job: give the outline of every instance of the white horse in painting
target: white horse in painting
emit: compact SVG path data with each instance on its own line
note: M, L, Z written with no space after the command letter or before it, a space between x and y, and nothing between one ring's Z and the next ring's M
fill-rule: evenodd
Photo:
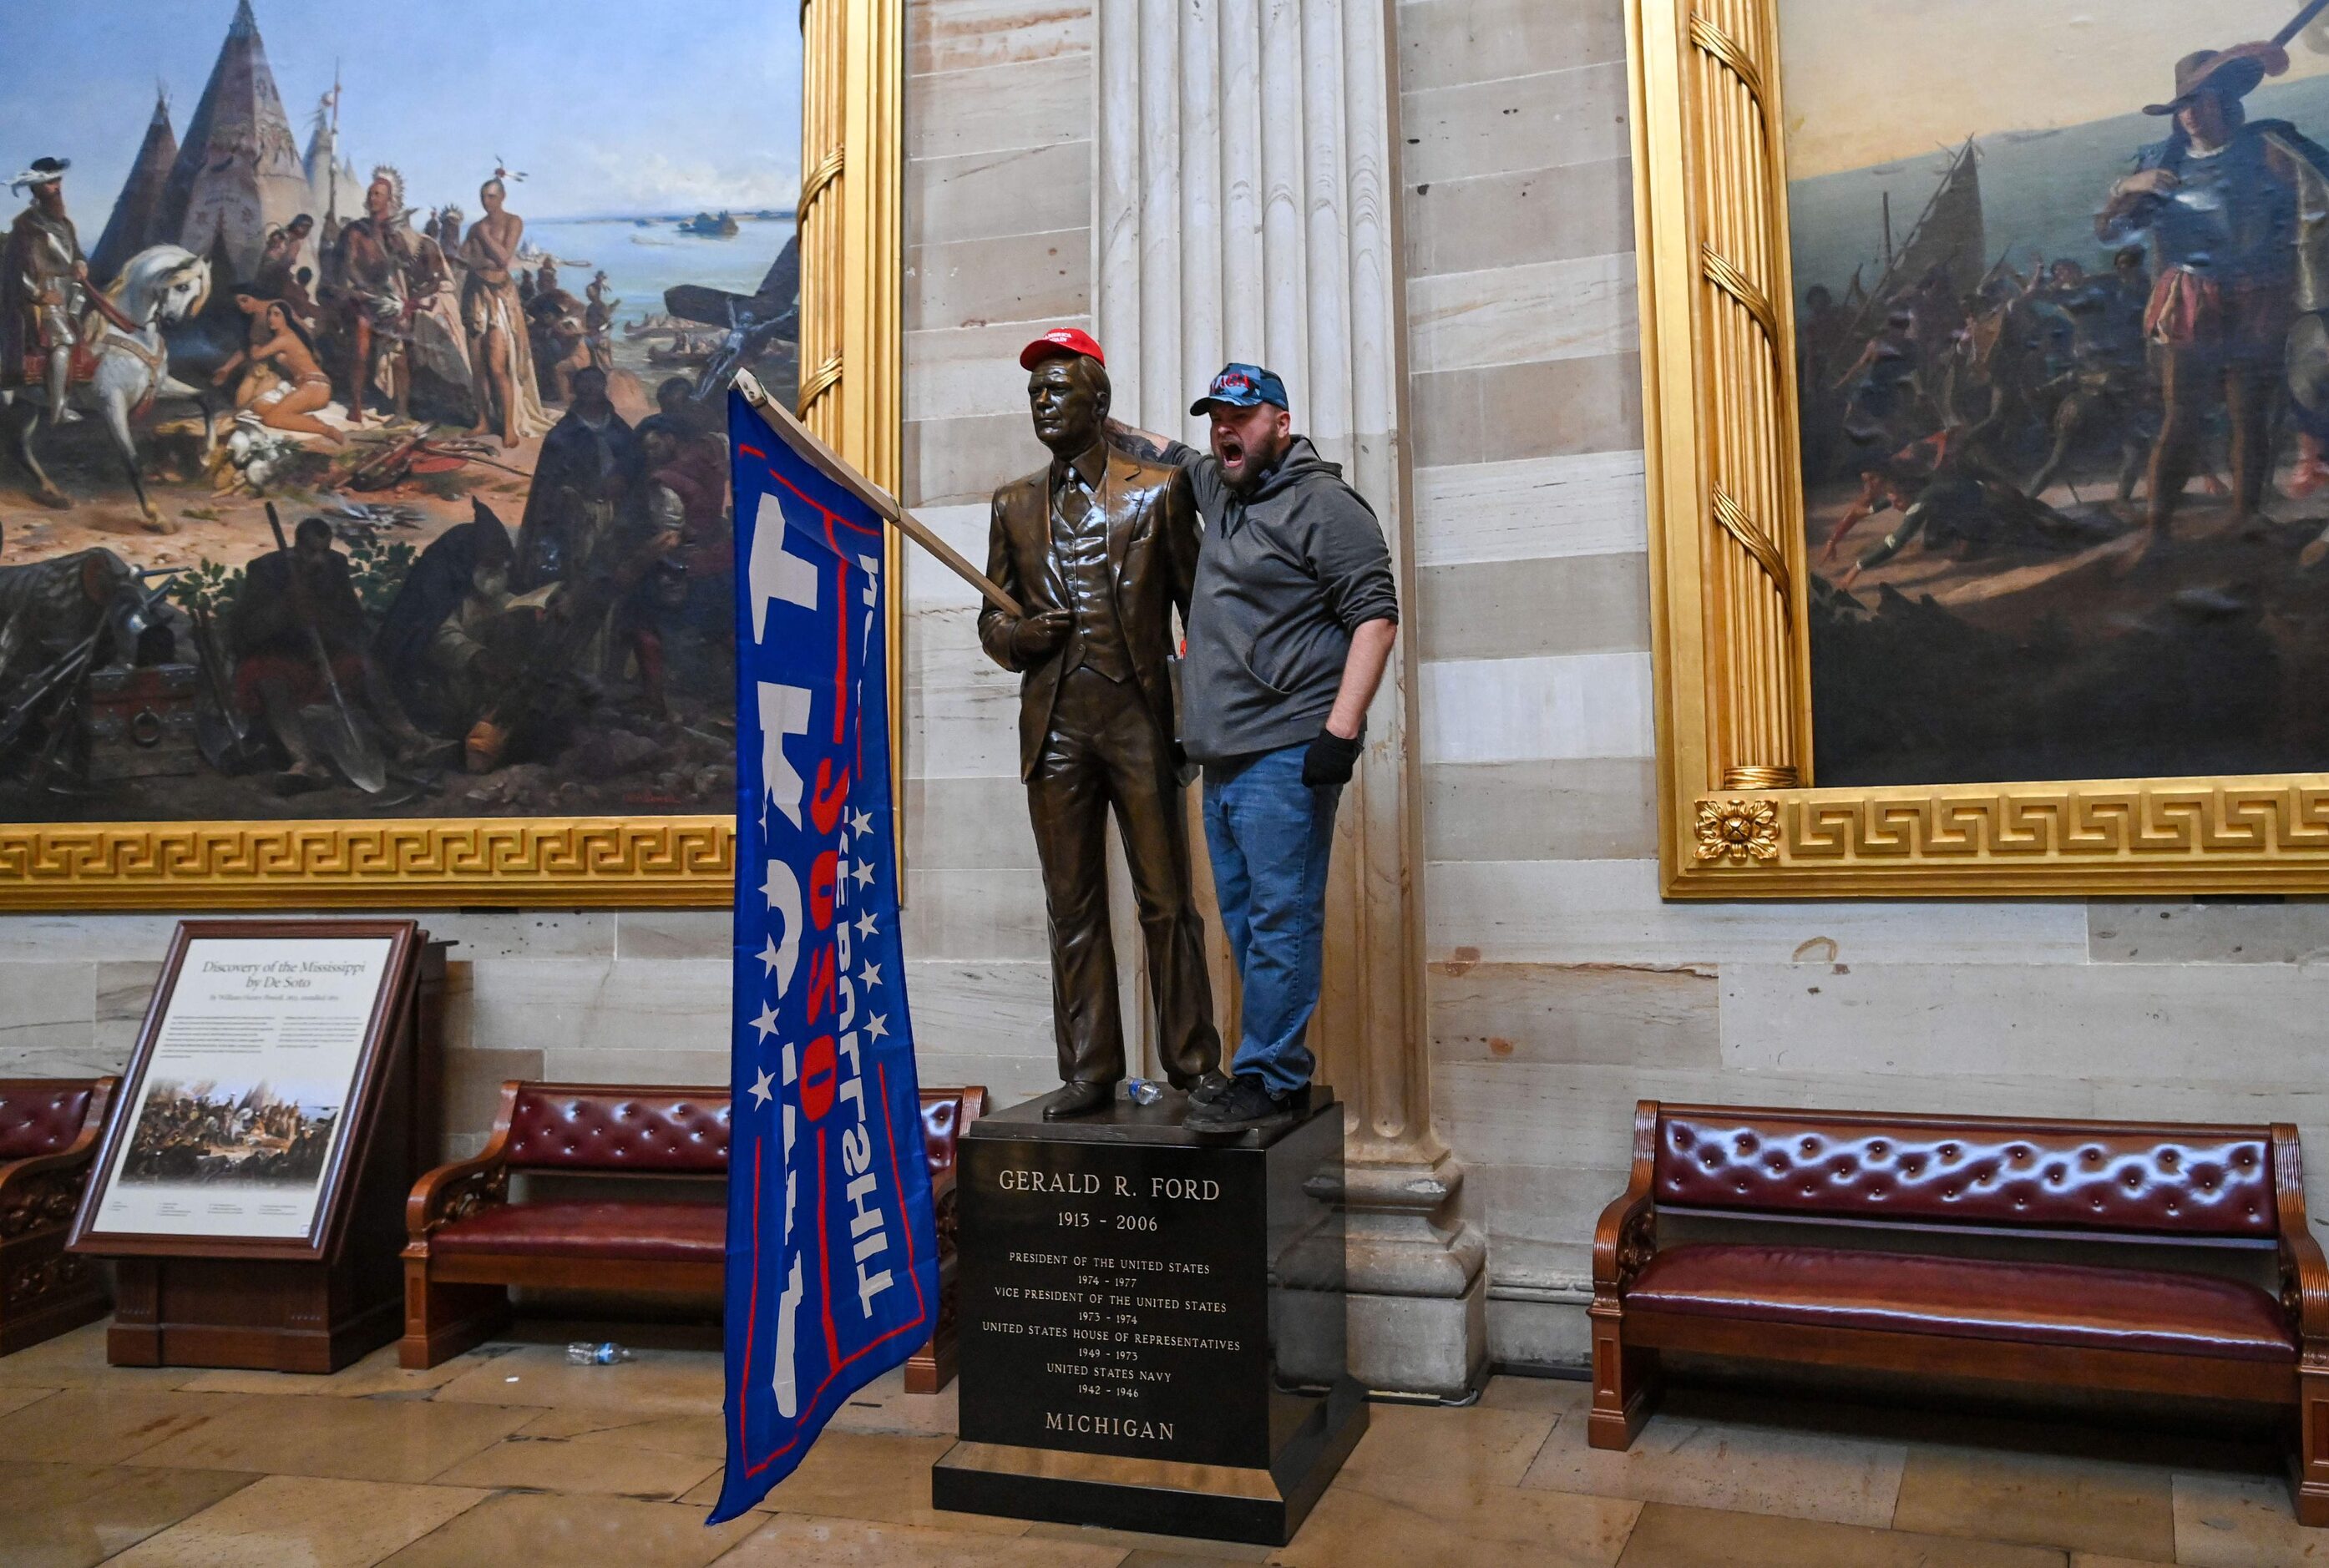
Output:
M131 427L133 413L142 415L158 396L198 397L197 390L171 379L164 329L190 319L203 308L212 284L209 261L178 246L165 245L148 249L133 257L108 293L138 330L128 333L92 312L85 320L90 330L102 329L90 344L97 365L90 380L72 390L101 416L127 472L148 527L164 531L168 527L146 494ZM14 390L0 390L0 406L14 422L16 455L38 485L38 500L59 508L71 504L41 465L34 446L34 433L44 425L42 405Z

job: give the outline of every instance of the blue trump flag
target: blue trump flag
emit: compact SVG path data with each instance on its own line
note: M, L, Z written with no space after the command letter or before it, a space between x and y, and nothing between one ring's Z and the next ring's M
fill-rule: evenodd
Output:
M901 962L891 774L882 523L872 509L731 392L729 405L735 514L739 772L733 968L732 1112L725 1304L727 1471L712 1523L742 1514L796 1468L834 1411L858 1387L907 1359L931 1334L938 1311L936 1237Z

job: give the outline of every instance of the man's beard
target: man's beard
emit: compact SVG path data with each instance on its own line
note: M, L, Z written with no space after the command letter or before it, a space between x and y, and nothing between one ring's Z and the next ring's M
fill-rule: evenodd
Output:
M1267 446L1249 446L1239 475L1224 477L1233 493L1245 497L1258 491L1281 463L1291 441Z

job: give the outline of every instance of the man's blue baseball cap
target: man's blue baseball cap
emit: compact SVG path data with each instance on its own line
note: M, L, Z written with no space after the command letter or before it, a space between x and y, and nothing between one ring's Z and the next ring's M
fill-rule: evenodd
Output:
M1280 377L1267 369L1249 363L1230 362L1213 379L1206 393L1191 406L1192 416L1204 416L1212 403L1248 408L1266 404L1290 410L1288 396Z

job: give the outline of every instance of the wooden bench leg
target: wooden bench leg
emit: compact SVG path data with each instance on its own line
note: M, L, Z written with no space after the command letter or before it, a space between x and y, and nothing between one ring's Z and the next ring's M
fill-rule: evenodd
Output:
M504 1327L511 1318L507 1288L496 1285L436 1283L428 1279L426 1260L407 1260L405 1331L398 1345L399 1366L409 1370L426 1370L477 1345Z
M943 1329L916 1351L904 1366L904 1391L911 1394L934 1394L941 1391L955 1376L957 1366L957 1348L953 1334Z
M1590 1307L1592 1342L1592 1399L1588 1425L1589 1447L1619 1451L1627 1449L1653 1408L1659 1388L1658 1359L1655 1350L1626 1347L1623 1342L1619 1308Z
M0 1356L5 1356L106 1316L107 1306L101 1276L90 1259L62 1252L63 1231L60 1230L20 1248L7 1250L0 1263L0 1286L8 1298L0 1307Z
M2292 1493L2295 1511L2301 1525L2316 1527L2329 1526L2329 1369L2302 1368L2299 1376L2299 1441L2292 1468Z

